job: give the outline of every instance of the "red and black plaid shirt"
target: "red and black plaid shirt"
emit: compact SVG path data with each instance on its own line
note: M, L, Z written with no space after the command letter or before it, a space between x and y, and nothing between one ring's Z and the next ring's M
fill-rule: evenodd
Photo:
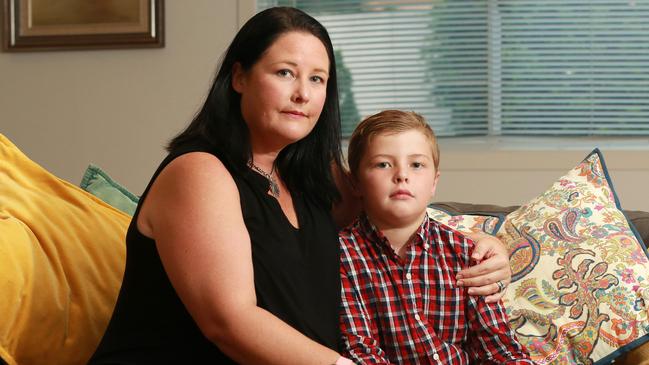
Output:
M469 266L473 242L458 232L427 217L408 244L405 259L399 257L382 234L363 216L350 226L340 232L342 296L341 331L346 356L361 364L465 364L474 363L497 364L533 364L507 324L507 316L501 303L486 304L483 297L468 296L465 288L456 286L455 277L460 270Z

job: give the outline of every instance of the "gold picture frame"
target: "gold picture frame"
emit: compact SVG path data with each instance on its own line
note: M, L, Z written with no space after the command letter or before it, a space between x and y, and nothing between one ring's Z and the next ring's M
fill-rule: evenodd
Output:
M156 47L164 47L164 0L103 0L99 1L77 0L3 0L3 50L10 52L54 50Z

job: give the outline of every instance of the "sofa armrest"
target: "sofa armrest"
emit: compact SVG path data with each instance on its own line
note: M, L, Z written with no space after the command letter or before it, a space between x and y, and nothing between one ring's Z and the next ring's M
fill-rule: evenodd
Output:
M633 224L640 235L645 245L649 245L649 213L642 211L629 211L625 210L624 213Z

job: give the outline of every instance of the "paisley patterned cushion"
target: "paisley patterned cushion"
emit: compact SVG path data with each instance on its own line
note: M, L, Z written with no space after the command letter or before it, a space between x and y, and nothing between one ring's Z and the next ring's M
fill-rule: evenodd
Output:
M454 214L434 205L430 205L427 210L429 217L436 221L452 228L462 233L486 232L493 235L497 232L500 225L504 218L504 215L500 214L487 215L469 214Z
M537 364L581 364L606 363L649 340L649 320L647 316L647 306L649 298L649 263L644 245L622 212L600 151L596 149L544 193L508 215L496 235L510 248L510 261L513 273L512 284L508 287L504 300L510 320L510 324Z

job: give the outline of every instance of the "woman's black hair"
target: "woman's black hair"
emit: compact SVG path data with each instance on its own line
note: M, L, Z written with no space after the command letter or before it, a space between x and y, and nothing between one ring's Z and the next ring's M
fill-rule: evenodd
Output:
M167 148L170 153L180 150L189 145L201 144L213 149L226 166L240 172L248 168L247 164L252 155L248 128L242 117L240 107L240 96L232 87L232 67L238 62L244 71L250 70L272 44L283 34L293 31L306 32L318 38L325 46L329 59L329 78L327 83L326 98L320 117L312 131L304 138L285 147L276 158L275 167L292 193L303 193L327 207L340 197L332 176L332 163L341 166L341 147L340 116L334 52L329 36L325 28L317 20L300 10L288 7L276 7L261 11L248 20L236 35L226 52L205 103L187 128L171 140Z

